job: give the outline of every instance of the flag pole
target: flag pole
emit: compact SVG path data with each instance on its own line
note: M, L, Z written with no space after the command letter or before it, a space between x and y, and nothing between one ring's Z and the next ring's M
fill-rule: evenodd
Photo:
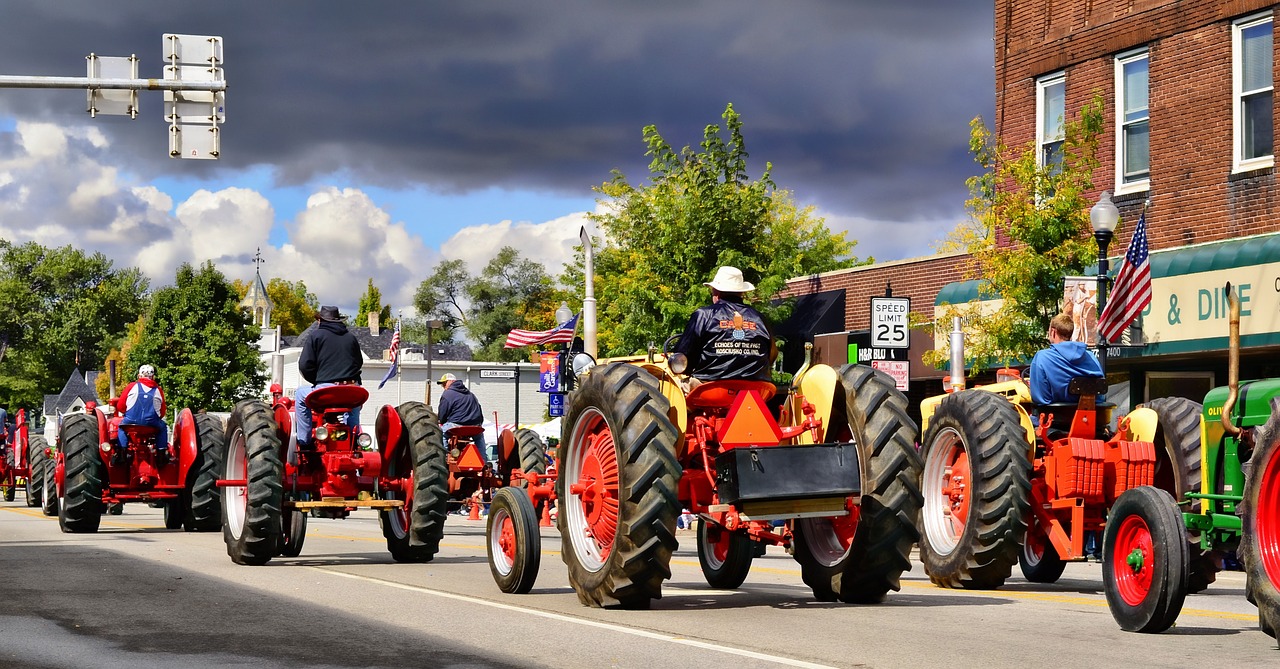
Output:
M398 369L397 392L397 406L403 403L403 378L405 373L405 369ZM397 366L400 356L401 358L400 350L403 346L403 342L401 342L397 349L392 364ZM400 331L402 319L402 310L397 310L397 319L396 332ZM428 383L431 381L428 378Z

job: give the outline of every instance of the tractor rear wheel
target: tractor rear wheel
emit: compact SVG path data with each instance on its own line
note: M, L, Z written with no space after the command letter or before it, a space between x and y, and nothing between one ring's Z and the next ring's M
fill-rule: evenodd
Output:
M183 510L182 525L185 530L198 532L215 531L221 527L221 495L216 485L221 469L223 449L225 445L225 436L221 422L214 416L203 414L195 414L197 458L188 476L190 481Z
M498 490L492 499L486 528L488 560L492 576L502 592L513 594L524 594L530 591L538 574L540 563L541 539L537 516L532 502L527 492L522 488L506 487Z
M730 531L720 524L703 519L698 523L697 536L697 543L699 562L706 581L712 588L729 590L738 588L745 580L749 572L755 553L755 543L744 533Z
M922 464L914 446L919 430L906 413L908 402L889 375L863 365L847 365L839 371L844 398L832 398L835 410L827 434L827 442L856 443L859 456L862 488L860 504L851 506L848 516L800 519L793 523L795 557L801 566L802 578L820 601L842 601L848 603L873 603L881 601L889 590L899 591L901 574L910 569L910 552L920 536L916 527L922 503L919 481Z
M31 435L28 440L27 451L27 464L30 471L26 481L26 503L28 507L37 507L41 506L44 481L44 470L47 459L46 451L48 447L44 437L36 435Z
M676 489L681 470L676 458L676 445L681 436L668 417L669 404L659 390L657 380L638 366L618 363L593 368L570 398L565 418L568 439L559 446L561 459L556 491L559 507L557 523L562 539L562 556L568 567L569 579L583 605L602 607L647 608L652 600L661 597L661 583L670 576L670 559L678 544L675 534L679 505Z
M1256 449L1249 461L1241 506L1242 526L1239 555L1246 574L1246 597L1258 607L1260 628L1271 637L1280 638L1280 413L1273 413L1263 428L1256 432Z
M516 430L517 452L521 471L528 473L546 474L546 447L542 438L534 430L524 429ZM516 484L520 487L525 487L527 481L521 481Z
M1185 539L1186 530L1177 504L1168 492L1151 486L1142 486L1124 492L1111 509L1105 532L1103 555L1103 573L1106 596L1112 615L1124 631L1154 633L1166 630L1173 624L1181 610L1187 593L1189 546Z
M1004 584L1018 558L1026 531L1030 505L1031 467L1027 435L1020 424L1019 413L1005 397L976 389L956 392L944 398L937 407L924 440L923 509L921 516L921 560L932 582L945 588L992 589Z
M98 423L94 416L87 414L72 414L65 417L61 430L61 439L65 460L65 493L59 500L59 522L63 532L74 533L97 532L104 509L102 499L106 470L98 451Z
M255 565L264 564L279 553L281 547L282 515L283 466L280 456L280 441L272 410L260 400L246 400L237 404L227 423L222 475L224 479L245 481L245 486L227 486L222 489L222 529L229 556L236 564Z
M1201 463L1200 422L1202 407L1200 403L1180 397L1154 399L1144 405L1157 413L1159 420L1155 439L1157 462L1153 485L1168 492L1178 501L1185 501L1187 492L1201 492ZM1188 533L1190 562L1189 593L1200 593L1216 580L1218 568L1213 552L1201 549L1199 533ZM1198 512L1202 506L1200 500L1190 500L1189 511Z
M404 506L380 512L379 518L388 549L397 562L428 563L439 550L439 543L443 537L448 498L448 467L437 415L426 405L419 402L405 402L395 409L403 426L402 441L396 457L384 463L384 477L408 479L400 490L385 490L384 499L400 499Z
M280 554L285 557L298 557L301 553L305 538L308 514L303 511L295 509L287 509L282 511L282 526Z
M1055 583L1061 576L1065 569L1066 563L1059 555L1049 538L1033 523L1028 529L1019 557L1019 566L1024 576L1028 581L1038 583Z

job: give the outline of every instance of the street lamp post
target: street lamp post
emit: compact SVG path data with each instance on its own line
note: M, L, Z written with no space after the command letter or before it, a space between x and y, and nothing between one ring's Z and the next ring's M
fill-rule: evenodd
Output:
M1107 250L1119 221L1119 210L1112 201L1110 191L1104 191L1099 200L1090 210L1090 221L1098 247L1097 310L1100 317L1105 307L1109 277L1109 265ZM1100 366L1105 377L1106 370L1107 348L1108 343L1102 333L1095 328L1098 333L1098 349Z
M432 334L433 330L443 327L443 321L438 320L429 320L426 322L427 328L427 341L426 352L427 372L428 378L426 386L426 403L430 408L432 400L431 396L432 392L432 386L435 382L432 371L432 355L433 351Z

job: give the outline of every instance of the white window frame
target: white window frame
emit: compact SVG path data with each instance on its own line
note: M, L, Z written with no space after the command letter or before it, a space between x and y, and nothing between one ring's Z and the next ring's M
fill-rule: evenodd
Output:
M1123 194L1147 191L1150 187L1151 154L1150 149L1150 53L1147 47L1117 55L1114 62L1116 147L1115 154L1115 194ZM1148 60L1148 109L1146 119L1148 126L1148 174L1146 178L1126 182L1124 174L1127 155L1124 130L1126 124L1124 104L1126 93L1124 82L1124 66L1139 60Z
M1268 12L1239 19L1232 23L1232 59L1233 91L1232 104L1233 114L1232 118L1233 146L1233 173L1245 172L1274 166L1274 132L1272 154L1250 159L1243 159L1243 107L1241 103L1243 79L1242 72L1242 31L1263 23L1273 23L1272 13ZM1274 86L1270 89L1274 97ZM1273 78L1275 65L1273 61Z
M1059 71L1036 79L1036 140L1037 166L1045 167L1044 154L1044 144L1051 142L1061 141L1065 137L1050 138L1045 136L1044 127L1045 103L1045 92L1048 87L1062 84L1064 93L1063 117L1062 122L1064 128L1066 123L1065 86L1065 71Z

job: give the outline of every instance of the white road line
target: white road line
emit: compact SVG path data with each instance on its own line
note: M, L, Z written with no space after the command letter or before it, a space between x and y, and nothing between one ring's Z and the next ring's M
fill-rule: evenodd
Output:
M459 594L410 585L318 567L308 567L324 573L420 593L563 622L598 628L635 636L770 662L777 664L808 669L836 669L831 666L725 646L644 630L543 611L529 609Z

